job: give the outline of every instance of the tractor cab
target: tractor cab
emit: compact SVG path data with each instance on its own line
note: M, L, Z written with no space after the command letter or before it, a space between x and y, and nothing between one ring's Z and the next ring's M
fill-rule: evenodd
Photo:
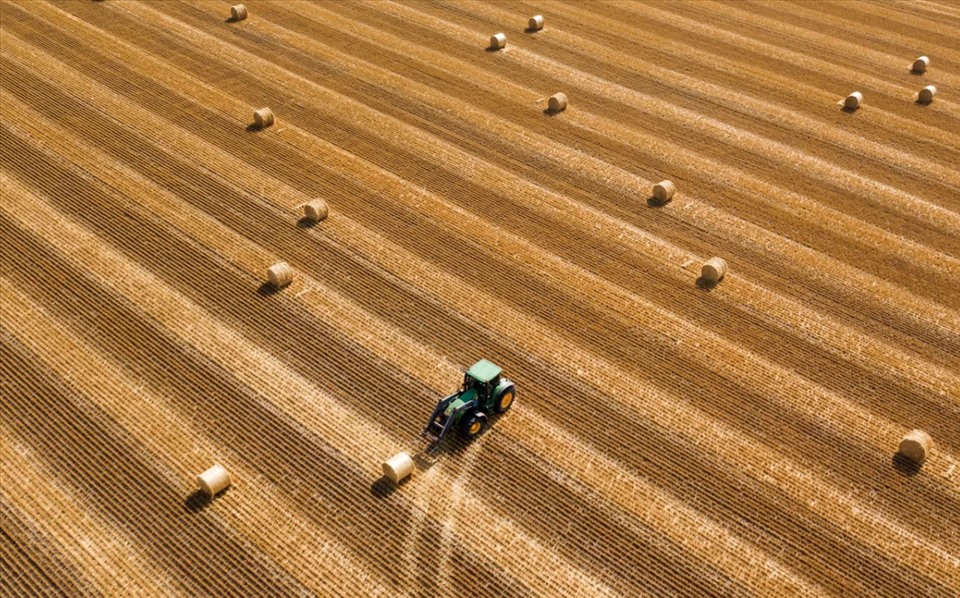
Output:
M491 415L504 413L512 406L516 393L514 383L502 375L502 368L485 359L481 359L465 372L461 388L455 393L441 400L437 405L423 434L432 438L438 443L454 427L458 427L462 435L469 438L476 436L485 428Z
M481 359L467 370L464 377L463 389L466 391L472 388L476 390L478 399L482 404L488 403L493 391L499 383L502 368L485 359Z

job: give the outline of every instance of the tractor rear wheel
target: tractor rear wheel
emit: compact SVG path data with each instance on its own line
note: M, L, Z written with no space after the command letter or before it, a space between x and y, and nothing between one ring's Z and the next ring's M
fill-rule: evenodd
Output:
M472 438L480 434L485 428L487 424L487 418L484 414L474 412L464 416L460 423L460 428L464 437L468 438Z
M504 413L512 407L516 396L515 386L509 385L500 392L496 399L495 404L496 411L499 413Z

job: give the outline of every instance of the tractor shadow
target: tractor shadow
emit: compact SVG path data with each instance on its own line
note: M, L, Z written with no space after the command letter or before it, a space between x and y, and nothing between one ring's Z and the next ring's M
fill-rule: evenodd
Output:
M911 459L900 453L895 453L891 460L892 467L900 474L907 477L912 477L920 473L922 467L922 463L918 463Z
M719 282L712 282L701 276L696 280L696 284L697 288L708 293L718 286Z

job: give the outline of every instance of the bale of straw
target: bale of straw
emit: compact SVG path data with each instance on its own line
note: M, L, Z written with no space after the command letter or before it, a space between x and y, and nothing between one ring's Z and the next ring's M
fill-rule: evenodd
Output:
M653 195L656 201L660 203L665 203L671 200L675 193L676 189L675 184L669 180L663 180L653 186Z
M705 263L702 267L701 275L704 280L710 283L718 283L725 275L728 267L725 260L719 257L713 257Z
M415 466L413 460L409 454L405 452L400 452L383 463L383 471L385 476L395 484L399 483L413 472Z
M528 24L528 31L538 31L543 29L544 23L544 18L541 14L530 17Z
M318 222L327 218L329 211L327 203L322 199L317 198L303 206L304 212L304 218L313 223Z
M930 59L926 56L920 56L913 62L912 69L914 72L921 73L925 71L929 65Z
M932 440L929 434L923 430L915 429L907 433L900 442L898 449L899 454L918 464L922 463L929 454L932 448Z
M933 85L929 85L920 90L918 96L918 100L922 103L931 103L933 100L937 92L937 87Z
M850 110L855 110L859 107L863 100L863 96L861 92L855 91L846 97L844 101L844 107Z
M216 464L197 476L197 482L201 491L211 497L223 491L233 483L227 470L219 464Z
M270 108L264 107L254 112L254 121L257 128L263 129L274 124L274 116Z
M550 112L557 113L565 110L568 104L568 100L565 94L561 92L559 92L549 97L548 102L548 107Z
M231 7L231 21L238 21L246 19L248 15L247 9L244 4L239 4Z
M500 32L490 37L490 49L499 50L505 48L507 42L505 33Z
M293 279L293 269L285 262L279 262L267 268L267 277L269 284L276 288L281 288L291 283Z

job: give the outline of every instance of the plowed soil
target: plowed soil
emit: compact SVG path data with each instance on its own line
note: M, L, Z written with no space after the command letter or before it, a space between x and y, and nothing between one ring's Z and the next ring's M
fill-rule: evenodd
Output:
M228 21L230 3L214 1L3 1L0 25L0 241L2 248L0 595L436 595L467 596L813 595L955 596L960 594L960 24L960 9L952 2L300 2L249 1L246 21ZM518 386L517 405L470 444L455 440L398 487L381 478L381 461L412 446L436 401L457 388L463 369L482 357L495 361ZM894 457L901 436L916 427L931 433L935 448L921 467ZM230 470L234 485L211 502L196 492L196 475L216 462ZM294 267L295 282L279 291L265 285L265 268L282 259ZM701 264L714 255L727 259L730 272L717 286L698 280ZM331 216L315 226L299 220L303 202L326 199ZM651 200L653 184L672 179L679 191L669 204ZM273 127L254 129L251 113L266 105L277 115ZM561 90L570 100L566 112L548 114L546 98ZM857 111L842 110L842 98L858 89L865 101ZM917 103L917 91L933 83L940 92L931 104ZM506 50L485 50L492 33L506 32ZM533 14L545 15L543 31L523 30ZM932 61L924 74L909 70L922 53Z

